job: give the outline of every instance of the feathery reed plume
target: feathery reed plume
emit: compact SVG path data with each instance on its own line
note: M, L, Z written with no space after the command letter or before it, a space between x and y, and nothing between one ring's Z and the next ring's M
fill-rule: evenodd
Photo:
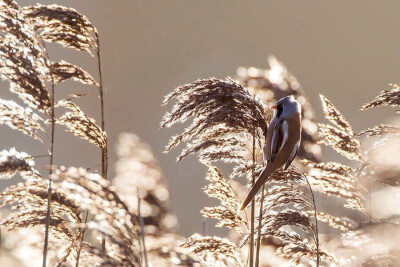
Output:
M91 24L87 17L81 14L74 9L58 5L47 5L36 4L38 5L25 7L23 10L25 15L36 30L45 41L58 43L65 47L73 48L82 51L86 51L93 56L91 49L95 51L98 60L99 78L100 82L98 83L93 79L91 75L79 67L63 61L52 64L51 71L53 80L57 83L69 78L76 80L85 84L94 85L98 88L100 96L101 108L101 132L98 133L105 136L104 101L100 57L100 42L96 28ZM105 143L100 146L101 150L102 164L102 173L103 177L107 177L108 161L107 140L103 139Z
M366 133L367 137L373 137L377 139L369 150L367 150L367 155L366 159L360 167L360 177L368 180L371 182L381 184L387 186L397 187L400 185L399 174L400 173L399 162L397 155L399 147L400 136L395 127L387 126L385 130L381 130L380 126L361 132Z
M348 232L352 230L357 226L356 222L348 218L343 218L331 215L331 214L324 212L318 212L317 214L317 218L318 220L327 224L331 227L339 230L343 232ZM308 211L307 213L306 211L307 216L314 216L314 212L312 211Z
M325 195L343 199L345 203L344 207L365 213L367 212L364 206L365 196L368 191L363 187L359 181L359 168L353 168L337 162L326 162L318 163L302 158L301 163L307 168L307 176L311 184L319 191ZM322 95L320 96L325 116L333 125L319 124L321 137L323 138L322 142L332 147L340 154L350 159L361 161L361 145L349 122L340 113L329 100ZM318 212L317 219L322 222L327 223L329 226L345 232L351 231L356 227L357 223L351 219L334 216L325 212Z
M337 109L325 96L321 95L320 96L325 117L327 119L338 128L344 131L348 131L352 134L354 135L354 132L350 124L342 115Z
M24 108L13 101L9 100L4 100L0 99L0 124L4 124L8 126L13 129L18 130L27 135L37 140L42 140L38 133L44 131L41 124L42 119L29 108Z
M362 110L364 110L376 107L387 106L392 106L396 107L400 105L400 88L399 84L392 84L392 89L390 90L383 90L375 99L368 103L364 105L363 104Z
M241 216L238 212L238 208L241 202L230 184L222 175L216 167L209 165L208 168L208 172L206 178L210 183L204 188L205 193L210 197L217 198L222 203L218 206L214 207L207 207L203 208L201 212L204 217L218 219L217 227L227 227L243 235L244 233L244 229L247 229L247 222Z
M98 84L90 74L78 66L74 65L63 60L60 60L62 61L52 63L52 72L54 79L54 81L56 84L69 79L72 79L83 84L98 86L100 86Z
M0 48L0 74L3 79L10 82L10 91L15 93L28 105L33 108L37 108L42 112L49 115L51 102L49 90L45 82L49 75L48 62L44 49L32 26L26 20L19 6L12 0L4 0L0 2L1 15L0 18L0 32L1 30L0 41L2 44Z
M50 117L51 121L50 154L50 166L53 165L54 131L55 124L54 119L54 83L52 74L50 70L50 61L46 49L42 40L36 33L34 28L25 17L17 3L11 0L0 2L2 12L0 24L0 30L4 32L0 37L1 42L4 44L0 49L0 69L2 78L10 82L10 91L15 93L28 105L33 108L37 109ZM46 218L46 226L43 262L43 266L46 266L48 240L48 236L50 220L51 187L51 179L48 186L48 198ZM51 93L47 86L45 80L51 80ZM52 168L49 171L51 175Z
M50 5L46 6L38 4L37 5L24 8L24 12L43 39L49 42L58 43L65 47L73 48L80 51L85 51L92 55L92 49L97 56L100 83L98 84L89 74L79 67L63 62L57 63L51 67L52 71L52 76L55 72L55 77L57 82L69 77L81 82L88 84L96 85L98 89L100 97L101 113L101 130L97 134L104 137L102 144L96 143L101 149L102 171L102 176L107 179L108 161L108 155L107 140L105 136L104 101L104 96L102 80L100 53L100 43L96 29L85 16L81 14L74 9L56 5ZM90 141L93 143L94 139L87 139Z
M306 160L302 160L302 163L306 165L309 169L307 175L310 179L311 184L316 186L325 194L338 197L344 199L346 202L345 207L357 210L362 212L366 212L363 204L364 198L363 193L366 192L362 185L360 184L355 176L355 170L345 165L335 162L316 163Z
M360 132L359 136L375 137L376 140L373 145L372 148L367 151L367 156L360 168L362 170L361 175L373 182L375 182L390 186L399 186L399 181L398 177L400 169L398 167L397 155L398 149L398 144L400 133L400 127L396 125L386 125L382 124ZM362 110L384 106L391 106L398 107L400 103L399 100L399 96L400 88L398 84L392 84L392 90L383 90L374 100L362 106Z
M137 214L137 203L138 199L136 187L139 189L141 196L141 214L144 220L146 232L165 231L173 230L176 226L176 217L171 211L169 200L169 193L166 182L158 163L148 145L141 140L136 134L122 133L119 137L119 141L117 145L117 149L118 161L116 167L116 175L113 179L112 182L119 194L126 202L132 213Z
M291 95L295 96L297 101L299 101L302 107L302 125L303 129L301 139L302 141L298 153L298 157L306 158L315 161L320 161L321 157L321 146L317 143L318 139L318 128L315 119L315 113L306 93L301 87L298 81L287 69L282 62L278 61L274 56L269 56L268 61L270 68L268 69L261 69L253 67L239 67L237 70L237 78L240 83L249 90L250 94L256 94L264 104L271 105L281 98Z
M169 127L179 122L183 123L193 117L192 123L180 134L172 138L166 148L166 153L183 142L187 142L187 147L179 156L178 161L190 154L197 153L202 162L220 161L239 164L239 166L252 166L250 168L254 174L255 150L256 143L262 144L267 128L264 105L237 82L228 77L223 80L213 78L198 80L193 83L178 87L171 93L165 97L164 105L176 98L177 102L173 107L171 112L165 114L161 123L161 127ZM253 140L252 145L252 161L249 165L244 157L248 151L247 143L251 136ZM250 266L253 260L253 233L250 244ZM254 205L253 205L250 224L252 234L254 229ZM254 185L255 176L251 175ZM195 141L190 142L195 137Z
M54 90L54 85L68 79L72 79L88 85L95 85L98 89L101 96L101 129L95 122L93 118L84 114L78 106L67 100L58 102L58 106L62 106L70 110L56 120L56 122L67 126L67 130L84 139L95 144L101 148L102 162L102 174L106 179L108 162L107 143L106 135L104 131L104 106L102 81L100 72L100 85L95 81L93 77L81 68L72 64L62 61L51 64L43 41L58 43L65 47L69 47L88 52L93 55L92 50L98 55L99 71L101 71L100 62L100 51L98 34L96 29L85 16L73 9L55 5L41 5L29 6L21 9L14 1L1 1L2 6L7 7L0 22L0 27L6 34L0 36L6 44L0 51L0 56L5 59L0 62L1 74L4 79L8 79L11 84L10 90L18 93L20 97L32 107L40 110L51 117L51 137L50 164L53 165L54 127L54 107L55 103ZM43 267L46 263L49 224L51 219L50 205L52 196L51 179L49 185L47 219L44 250ZM52 88L51 95L46 86L46 81L51 82ZM32 136L37 132L31 131ZM50 166L50 174L53 172Z
M182 142L188 142L187 147L178 158L178 161L189 154L198 153L200 160L207 162L218 160L229 162L238 162L244 158L240 155L245 149L244 144L247 139L242 136L244 132L251 136L255 128L259 144L266 131L267 125L264 116L264 105L256 99L253 99L247 90L242 87L239 83L229 78L222 80L214 78L199 80L193 83L178 87L175 91L166 96L164 103L165 105L176 98L177 102L170 113L166 113L161 123L161 127L169 127L179 122L183 123L193 117L192 124L182 133L172 138L166 148L166 153ZM190 143L192 138L197 138Z
M194 264L199 262L194 259L194 255L189 255L188 250L179 246L184 240L184 238L172 233L168 233L164 232L164 233L153 235L146 235L146 244L149 260L152 266L169 266L173 265L190 267L197 266Z
M65 47L73 48L82 51L86 51L91 54L91 49L97 50L97 31L85 16L81 14L74 9L58 5L44 5L38 4L36 5L23 8L24 15L31 20L30 22L40 34L45 41L58 43Z
M139 227L136 220L136 216L131 213L126 203L122 201L110 183L100 175L88 172L84 169L80 168L60 168L53 173L53 181L72 199L80 204L79 208L97 215L94 219L87 224L88 229L96 231L107 238L106 248L108 252L107 255L103 255L106 262L110 257L116 264L111 266L135 266L140 264L138 239Z
M358 135L359 136L366 135L367 137L380 136L399 136L400 134L400 126L388 125L381 124L381 125L376 126L360 132Z
M42 265L42 257L44 237L42 229L38 227L31 228L21 228L10 231L4 231L2 234L3 240L8 240L4 244L2 251L1 260L8 256L16 260L15 264L5 263L1 266L19 266L23 267L38 266ZM49 262L55 266L59 265L58 264L65 255L68 245L65 241L50 236L49 243L50 252L48 256ZM64 263L60 266L66 266ZM2 265L3 261L1 261Z
M207 266L244 266L244 262L241 254L237 247L227 239L214 236L202 236L198 234L194 234L189 238L181 246L188 249L192 253L198 257L201 264Z
M122 133L119 137L119 141L117 145L117 151L118 159L116 167L116 175L113 179L112 182L121 198L125 200L130 210L133 214L138 214L138 192L135 188L139 189L141 201L141 215L144 221L145 240L148 259L152 266L168 266L172 264L182 266L192 266L196 261L183 249L179 247L179 243L183 242L184 238L178 235L173 232L177 224L177 220L175 216L171 211L169 200L169 191L164 177L158 163L153 154L149 146L140 139L137 135L128 133Z
M24 152L17 152L15 148L12 148L8 151L4 150L0 152L0 179L8 179L13 177L16 173L20 173L22 177L28 178L34 176L38 173L35 169L35 164L33 158Z
M80 51L85 51L92 55L93 49L97 57L99 76L99 81L98 85L91 76L80 68L61 61L62 69L60 65L57 74L61 74L61 70L63 78L56 75L56 79L64 78L70 76L74 79L83 83L96 85L98 89L100 98L101 120L101 130L105 133L104 104L104 94L101 69L100 46L100 42L97 30L91 23L88 18L75 10L75 9L57 5L38 5L24 8L24 13L31 21L35 28L44 40L51 42L58 43L65 47L73 48ZM107 178L108 161L107 139L105 144L101 147L102 169L102 176Z
M348 266L396 266L400 258L397 242L399 235L399 225L398 223L379 221L373 221L375 222L361 223L352 231L343 235L341 240L338 240L332 244L330 246L337 256L342 264Z
M12 213L1 224L11 230L18 228L29 228L37 226L44 227L47 223L47 215L48 185L41 179L30 180L13 186L8 187L5 191L0 194L0 205L3 206L8 204L12 204ZM80 215L80 210L76 202L62 191L55 188L51 191L52 199L51 214L49 224L49 229L53 238L57 239L64 244L64 249L62 255L58 260L57 266L62 266L69 260L73 259L77 251L77 243L82 233L79 229L75 231L74 227L70 227L70 223L81 224ZM51 245L50 250L54 249Z
M262 238L270 237L280 240L282 243L275 252L279 255L286 258L296 264L304 263L308 263L316 261L318 254L322 261L335 262L334 257L327 252L317 247L318 241L318 233L315 225L311 219L314 215L314 209L309 195L305 193L305 184L302 173L290 167L286 172L280 169L273 173L267 183L268 193L265 197L263 205L261 232L256 231L255 235L261 235ZM249 238L248 234L241 242L240 246L243 246Z
M321 101L323 105L325 116L333 125L319 123L319 132L321 139L322 137L321 143L330 146L340 154L351 160L361 161L360 143L351 126L348 122L327 98L320 94Z
M66 100L62 100L57 103L56 107L64 107L69 110L60 117L56 119L56 123L67 127L67 131L72 133L77 136L92 143L101 148L106 148L106 141L107 137L105 132L98 126L95 120L91 116L87 115L75 104L70 101Z

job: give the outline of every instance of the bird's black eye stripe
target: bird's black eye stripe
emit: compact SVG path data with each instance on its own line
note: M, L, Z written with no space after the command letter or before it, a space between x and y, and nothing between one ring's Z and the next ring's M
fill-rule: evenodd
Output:
M283 107L280 103L278 106L277 104L276 110L277 108L277 112L276 117L279 118L283 110Z

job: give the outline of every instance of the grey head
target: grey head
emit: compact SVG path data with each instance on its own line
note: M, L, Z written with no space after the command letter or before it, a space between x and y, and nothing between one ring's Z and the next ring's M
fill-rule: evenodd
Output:
M301 106L299 102L295 100L294 96L292 95L282 98L276 102L275 106L276 110L275 116L278 118L283 118L292 116L296 114L300 114L301 112Z

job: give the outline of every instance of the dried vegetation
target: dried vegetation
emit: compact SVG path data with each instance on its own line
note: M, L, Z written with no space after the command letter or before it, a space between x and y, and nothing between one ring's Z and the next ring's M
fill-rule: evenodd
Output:
M397 152L400 134L400 126L383 124L357 133L336 107L326 97L321 95L322 108L328 123L317 123L312 105L296 78L274 57L269 58L270 69L240 67L235 78L207 78L178 87L164 99L165 106L173 102L173 108L162 118L161 127L170 127L178 123L189 123L183 131L172 138L166 148L167 152L186 142L178 160L197 153L201 163L207 166L205 193L219 202L200 211L204 217L229 230L229 235L224 237L196 233L186 239L176 233L177 220L170 206L168 184L150 147L133 134L121 133L117 150L116 176L111 181L107 179L108 157L107 135L105 129L103 87L101 76L100 43L97 31L87 18L74 9L56 5L40 5L21 7L13 0L0 0L0 77L9 83L10 91L19 97L18 101L0 99L0 123L39 141L50 161L49 165L36 167L39 157L12 149L0 151L0 179L10 179L19 175L23 180L13 183L0 193L0 205L3 209L1 226L3 243L0 260L8 264L70 266L288 266L295 265L314 266L392 266L399 262L400 255L397 246L399 222L395 211L389 209L386 217L374 216L374 211L382 206L373 199L377 188L396 188L400 185ZM243 195L263 168L262 149L272 112L269 107L276 99L293 94L302 106L302 141L296 167L275 171L248 211L238 212ZM53 162L54 128L64 124L67 131L98 147L101 153L101 169L96 171L87 166L65 168ZM81 109L75 101L79 94L66 99L58 99L53 88L67 79L97 88L100 100L100 123ZM96 58L99 70L98 79L80 67L66 61L52 62L46 48L46 42L88 53ZM362 108L367 109L383 106L400 106L399 85L393 85L391 90L385 90ZM344 162L322 162L321 144L330 147L344 157ZM370 149L363 148L361 140L364 136L377 139ZM226 177L217 166L221 161L234 169ZM328 200L340 207L333 211L321 204ZM50 169L49 174L41 174L43 167ZM55 109L63 115L56 118Z

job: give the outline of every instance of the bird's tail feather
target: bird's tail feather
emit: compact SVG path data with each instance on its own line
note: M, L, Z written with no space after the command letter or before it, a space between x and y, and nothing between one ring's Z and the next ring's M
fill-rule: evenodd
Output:
M242 203L240 207L240 211L241 210L245 209L248 205L253 199L256 195L262 186L266 181L272 172L273 171L271 167L270 169L267 165L260 175L255 184L250 191Z

